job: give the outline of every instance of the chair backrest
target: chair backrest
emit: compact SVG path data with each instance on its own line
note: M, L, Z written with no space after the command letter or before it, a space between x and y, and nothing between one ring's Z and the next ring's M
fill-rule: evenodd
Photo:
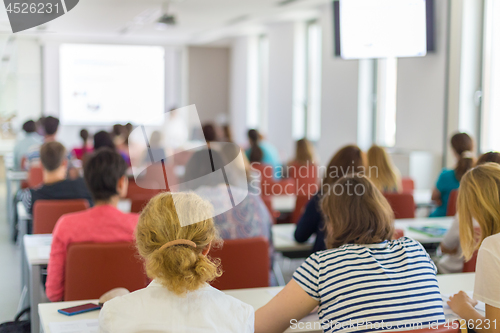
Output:
M305 207L309 201L310 197L306 195L307 196L302 195L298 195L296 199L296 202L294 210L292 214L292 223L298 223L298 222L300 218L303 214Z
M128 289L130 292L143 288L147 285L148 281L144 268L143 262L139 259L136 248L132 242L119 242L115 243L76 243L70 244L67 251L64 287L64 301L92 299L96 299L111 289L122 287Z
M85 210L89 208L89 202L85 199L73 199L69 200L36 200L33 209L33 234L51 234L57 222L62 215Z
M42 167L38 166L33 166L29 169L28 174L27 183L29 188L35 188L43 184L43 171Z
M130 212L133 213L140 213L146 205L150 200L150 198L133 198L135 199L131 199L131 207Z
M405 193L413 193L415 187L413 178L405 177L401 179L402 185L402 191Z
M409 193L384 193L384 195L388 201L393 210L396 219L407 218L415 218L415 210L416 208L414 200L413 195Z
M311 196L315 194L319 189L318 167L314 164L302 165L298 163L293 163L287 168L289 176L295 180L296 186L296 195L301 196Z
M269 271L270 267L269 258L269 242L263 237L257 237L255 238L225 240L222 249L214 249L210 252L209 256L213 258L220 258L223 272L222 276L211 282L212 286L221 290L246 288L269 287Z
M281 216L280 215L280 212L274 210L272 204L272 200L271 196L262 196L261 198L263 201L271 216L273 220L273 224L277 223L276 222L277 217Z
M127 193L126 198L131 199L137 198L138 199L144 199L148 198L149 199L153 197L157 194L160 193L160 189L146 189L139 186L135 181L133 177L129 177L129 180Z
M464 261L463 271L464 273L469 272L475 272L476 270L476 266L478 251L476 250L473 254L471 259L465 262Z
M453 216L456 214L457 206L458 190L452 190L449 195L448 201L447 208L446 216Z
M461 331L460 327L461 327L460 323L458 321L454 321L437 327L430 327L427 325L423 325L424 328L412 330L406 330L403 332L408 333L460 333Z

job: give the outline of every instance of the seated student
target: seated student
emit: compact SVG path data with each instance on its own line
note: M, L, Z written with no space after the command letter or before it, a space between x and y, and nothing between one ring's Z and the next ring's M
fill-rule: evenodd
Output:
M401 330L403 324L420 323L425 327L432 323L445 323L441 297L436 278L436 268L421 244L412 239L405 237L395 240L391 240L394 228L394 215L389 204L380 191L364 176L356 175L351 177L344 177L337 181L321 201L321 209L325 216L327 250L312 254L295 272L292 279L279 294L267 304L256 311L255 318L255 332L282 332L294 322L308 315L315 307L319 306L319 316L324 332L375 331L383 332ZM379 323L378 329L369 324L363 325L362 322Z
M43 144L40 149L40 158L43 169L43 185L35 189L26 189L21 194L21 199L28 213L32 214L32 210L37 200L54 200L77 199L87 199L92 207L92 198L82 178L70 179L66 179L68 162L66 156L66 151L63 145L59 142L51 141Z
M14 169L18 170L21 169L21 162L22 158L26 155L31 147L35 146L39 146L43 143L42 138L36 131L36 125L33 120L29 120L23 124L23 130L25 133L25 135L17 140L14 149Z
M161 193L151 199L142 212L136 230L136 242L139 253L144 259L148 276L153 280L148 287L124 296L115 298L105 303L99 317L100 333L165 332L254 332L254 311L252 307L212 287L206 283L220 276L222 272L217 261L212 261L208 255L211 248L220 242L212 217L212 206L194 193ZM186 220L189 224L182 226L179 216Z
M304 138L296 141L296 152L295 156L293 160L289 161L287 165L285 177L289 177L298 178L301 174L305 173L299 169L301 168L299 167L315 165L316 163L314 148L311 142L308 139Z
M117 209L119 200L127 195L128 179L126 175L127 166L123 159L118 153L107 148L102 148L92 154L84 167L84 178L94 201L94 207L85 211L63 215L58 221L54 229L49 262L46 289L47 297L52 301L59 301L63 299L64 293L64 281L66 252L69 244L83 242L120 242L133 240L133 232L138 220L138 215L124 213Z
M478 249L476 268L473 300L463 291L451 297L448 304L455 313L468 322L468 328L478 332L499 332L500 314L500 175L500 165L493 163L487 163L474 168L465 174L462 179L458 197L458 210L460 229L460 241L465 260L469 260ZM478 301L485 302L485 317L477 312L474 308ZM478 239L474 229L474 219L479 224L481 232Z
M115 151L119 152L120 156L124 159L128 166L130 166L130 159L129 155L122 152L118 151L111 135L111 134L105 131L100 131L94 134L94 150L97 150L103 147L107 147Z
M83 143L81 147L73 149L73 153L77 159L82 160L86 154L90 154L93 150L92 146L89 145L89 134L87 130L83 128L80 132L80 136L82 139Z
M367 173L370 179L380 191L384 192L393 193L401 192L402 188L401 177L398 169L394 166L390 157L384 148L376 145L374 145L367 151L368 169Z
M44 135L43 140L45 143L49 142L56 141L56 137L59 125L59 119L51 116L43 118L42 122ZM24 166L22 166L26 169L28 169L32 166L38 166L40 162L40 148L41 144L32 145L26 155L26 162ZM71 155L67 156L70 160Z
M455 215L453 223L443 238L440 245L440 249L443 255L438 262L437 265L439 272L444 274L455 273L463 272L464 261L462 251L460 246L459 223L458 215ZM494 152L489 152L480 156L476 164L478 166L490 162L500 164L500 153ZM474 221L474 225L478 227L477 222Z
M364 173L366 169L366 157L359 147L352 145L342 148L333 156L328 165L325 176L322 182L323 186L319 193L313 196L307 204L303 214L299 220L294 235L296 241L302 243L307 241L311 235L316 234L316 239L313 248L313 252L319 251L325 249L323 224L323 216L320 210L319 204L322 196L335 182L343 176L355 173Z
M443 169L437 181L436 186L432 194L432 200L436 202L438 206L430 215L430 217L442 217L446 215L448 200L451 191L459 188L461 177L474 165L474 156L472 152L473 148L473 142L470 136L465 133L457 133L451 137L451 144L457 163L454 169Z
M251 129L248 131L248 135L250 146L245 152L248 159L251 163L260 163L270 165L273 167L274 178L281 178L281 172L277 172L281 165L279 154L276 148L269 143L263 140L261 135L256 129Z
M270 247L270 257L273 258L273 251L271 234L272 218L267 208L259 195L249 193L244 200L234 207L214 217L214 222L218 229L223 239L234 239L249 238L263 236L269 241ZM193 180L212 173L212 166L210 162L206 163L206 158L210 152L215 169L219 169L226 164L220 153L213 149L205 149L195 152L187 164L184 177L185 181ZM202 184L198 182L190 189L203 198L207 198L216 208L220 208L225 207L228 199L228 188L225 182L219 182L212 177ZM239 188L235 186L231 186L231 195L235 197L243 197L246 189Z

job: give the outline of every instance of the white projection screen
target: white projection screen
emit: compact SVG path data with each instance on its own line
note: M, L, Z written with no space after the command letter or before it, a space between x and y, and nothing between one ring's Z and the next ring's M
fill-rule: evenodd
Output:
M62 124L71 125L105 125L130 122L134 124L155 125L147 122L160 118L165 111L165 51L163 47L153 46L105 45L77 44L62 44L59 49L60 67L60 119Z
M340 0L340 27L341 57L345 59L354 59L425 56L427 52L426 0Z

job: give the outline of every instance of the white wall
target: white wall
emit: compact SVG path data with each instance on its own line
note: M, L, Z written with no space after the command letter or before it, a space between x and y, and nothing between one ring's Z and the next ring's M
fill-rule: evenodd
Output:
M202 123L215 120L228 115L229 105L229 84L230 62L230 49L226 47L205 47L191 46L187 48L188 52L188 96L187 94L188 104L196 104L197 109Z

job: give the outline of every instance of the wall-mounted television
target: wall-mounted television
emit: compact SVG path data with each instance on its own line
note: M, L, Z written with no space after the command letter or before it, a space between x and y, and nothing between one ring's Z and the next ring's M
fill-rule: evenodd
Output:
M333 0L334 36L335 55L347 59L361 59L399 57L421 57L435 50L434 4L434 0Z

